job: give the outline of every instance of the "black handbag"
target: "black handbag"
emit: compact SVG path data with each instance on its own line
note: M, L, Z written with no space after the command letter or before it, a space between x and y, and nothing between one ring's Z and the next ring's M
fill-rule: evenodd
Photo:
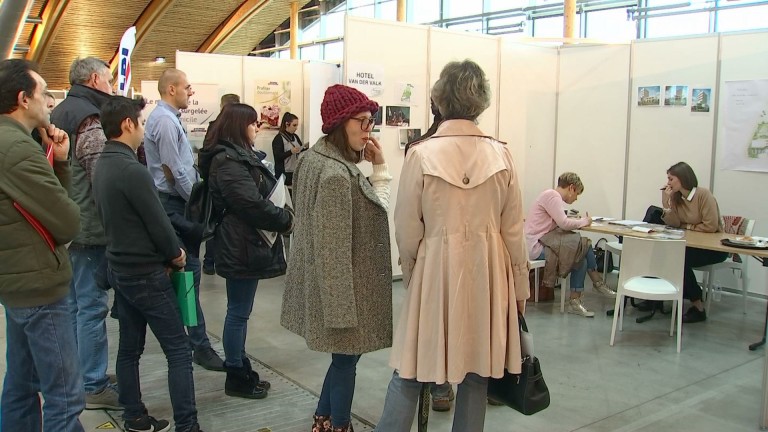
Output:
M523 349L522 369L520 374L512 374L505 370L504 376L500 378L490 378L488 386L488 397L504 404L516 410L525 415L532 415L550 406L550 395L542 374L539 360L533 355L531 342L530 351L526 353L526 348ZM518 314L521 336L521 342L525 339L532 340L523 316Z
M613 262L612 253L608 252L606 248L607 240L608 239L602 238L595 243L594 252L596 260L596 270L602 273L605 267L607 273L611 273L616 269ZM605 262L606 258L608 260L606 268Z

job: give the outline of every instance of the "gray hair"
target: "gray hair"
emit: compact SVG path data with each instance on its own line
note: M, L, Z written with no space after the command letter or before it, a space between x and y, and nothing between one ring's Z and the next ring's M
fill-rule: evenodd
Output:
M71 85L87 83L93 73L102 73L104 69L109 70L109 64L95 57L88 57L86 58L78 58L74 60L70 68L69 79Z
M475 121L490 105L491 93L489 83L481 67L476 63L468 59L461 62L451 62L446 65L441 72L440 77L432 89L432 98L437 106L439 111L445 120L452 119L466 119Z

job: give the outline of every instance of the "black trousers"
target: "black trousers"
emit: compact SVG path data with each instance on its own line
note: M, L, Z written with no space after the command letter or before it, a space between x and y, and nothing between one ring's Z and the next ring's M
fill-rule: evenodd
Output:
M685 253L685 258L683 292L683 297L693 301L702 300L702 290L697 281L693 269L699 267L719 263L725 261L729 253L717 251L687 247Z

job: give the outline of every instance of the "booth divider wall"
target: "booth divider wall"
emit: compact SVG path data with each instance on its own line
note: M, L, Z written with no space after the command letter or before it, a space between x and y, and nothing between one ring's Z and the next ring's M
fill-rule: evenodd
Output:
M410 121L409 128L420 128L423 134L432 122L429 102L428 59L428 45L429 31L428 27L405 24L395 22L358 18L347 16L345 36L344 84L348 82L350 66L369 65L382 70L383 76L382 95L372 97L381 107L405 105L396 90L400 83L409 83L414 86L413 91L414 98L410 104ZM393 218L401 170L404 160L404 152L400 147L399 127L386 126L386 113L383 114L384 124L376 127L380 130L378 138L383 148L386 161L394 180L390 183L391 193L389 212L389 223L392 251L391 255L393 274L399 276L401 272L398 262L399 255L396 245ZM359 166L367 176L372 172L370 164L363 163ZM376 41L382 41L374 44L370 35L376 35Z
M316 61L304 62L303 68L304 78L304 106L302 119L300 119L300 124L304 123L304 133L301 137L305 144L314 145L317 140L323 136L322 129L322 121L320 108L326 89L333 84L340 84L342 77L342 70L340 65L335 63L328 63Z
M594 216L616 216L622 213L623 205L626 150L627 110L629 87L630 45L599 45L595 46L568 46L560 48L558 102L557 107L557 136L555 152L555 174L551 184L556 184L556 179L561 173L569 171L578 173L585 186L585 192L572 207Z
M629 219L641 219L649 205L661 205L661 187L665 186L667 168L680 161L686 161L695 170L700 186L711 188L713 137L715 112L691 112L690 91L694 88L711 88L715 97L718 56L718 35L680 39L636 41L633 45L631 119L625 216ZM685 106L664 106L665 86L681 86L690 86L684 95L688 100ZM660 86L660 106L638 106L638 87Z
M558 48L529 45L515 42L507 38L502 38L500 48L500 76L498 89L492 89L498 96L498 138L510 144L515 160L518 179L522 192L525 215L540 192L551 187L554 173L555 149L555 123L557 103Z
M723 120L725 116L725 95L721 93L718 115L717 159L715 165L713 190L718 200L721 212L736 215L740 215L756 220L755 235L768 236L768 204L765 188L768 183L768 174L761 172L736 171L723 169L720 159L726 145L723 133L724 129ZM765 49L768 44L768 32L738 33L721 35L719 88L723 93L726 81L768 79L768 59ZM749 291L767 295L766 287L768 279L767 269L754 260L747 258L749 262L748 267ZM735 286L727 283L724 274L720 274L720 281L727 286Z

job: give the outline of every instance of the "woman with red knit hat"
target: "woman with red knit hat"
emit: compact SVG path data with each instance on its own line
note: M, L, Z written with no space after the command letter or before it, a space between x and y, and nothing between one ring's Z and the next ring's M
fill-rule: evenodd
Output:
M309 348L315 351L331 353L331 364L325 377L311 432L351 432L351 408L355 385L356 364L362 354L390 347L392 340L391 258L387 212L390 194L389 183L391 179L379 142L370 135L379 106L355 88L335 84L327 89L321 105L322 129L325 134L299 161L293 175L293 196L296 218L283 300L281 324L289 330L303 337ZM363 159L373 164L373 174L367 178L357 166Z

